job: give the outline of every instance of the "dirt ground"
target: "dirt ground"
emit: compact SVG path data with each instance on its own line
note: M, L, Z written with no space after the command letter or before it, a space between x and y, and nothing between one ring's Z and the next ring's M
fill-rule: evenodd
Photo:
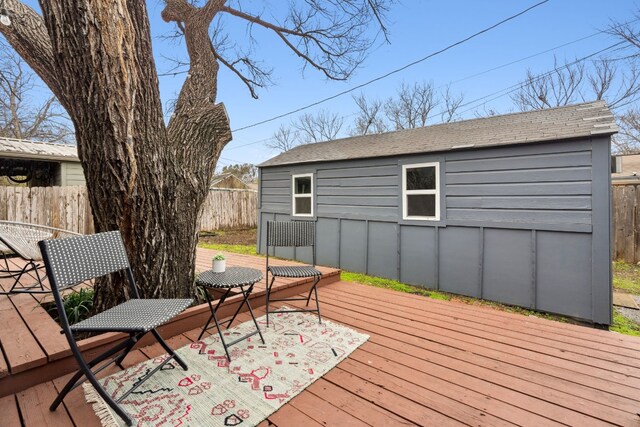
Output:
M212 232L200 232L200 242L205 243L220 244L243 245L255 245L257 240L256 228L252 229L224 230Z

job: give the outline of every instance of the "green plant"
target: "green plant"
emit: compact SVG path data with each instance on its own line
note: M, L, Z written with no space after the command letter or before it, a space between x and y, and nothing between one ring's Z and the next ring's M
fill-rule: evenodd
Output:
M93 301L94 291L91 289L80 289L79 291L68 294L63 299L63 304L66 315L70 324L75 324L87 318L91 312L93 305Z
M225 256L224 255L219 253L220 254L215 255L213 258L214 261L221 261L225 260Z

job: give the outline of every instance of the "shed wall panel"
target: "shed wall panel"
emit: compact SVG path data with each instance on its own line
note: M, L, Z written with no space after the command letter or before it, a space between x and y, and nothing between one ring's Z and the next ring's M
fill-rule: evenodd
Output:
M369 221L368 227L367 274L390 279L398 280L398 224Z
M437 262L436 227L405 226L401 226L400 246L400 281L414 285L423 286L433 289L437 287Z
M524 169L492 171L459 172L455 173L447 172L447 184L467 184L474 183L478 184L503 183L524 183L547 182L560 182L589 181L591 178L591 168L587 166L581 167L548 168L544 169Z
M483 256L483 282L482 297L486 299L504 302L510 304L533 308L533 292L534 288L533 277L533 263L532 232L523 230L484 229Z
M318 218L316 226L317 233L316 237L317 249L317 264L334 267L339 267L339 257L340 243L339 239L340 235L340 219Z
M540 209L569 210L590 210L592 206L591 196L530 196L526 197L518 196L509 197L493 196L480 197L472 196L452 196L447 198L447 208L460 208L507 209Z
M446 195L449 196L539 196L543 195L548 196L563 195L591 195L591 182L553 182L551 183L522 183L500 184L468 184L446 185Z
M449 227L439 230L439 246L438 250L439 258L439 288L443 291L480 298L480 264L481 258L480 249L481 237L479 228L455 227Z
M505 157L464 160L449 160L447 168L448 172L490 171L527 169L536 168L553 168L566 167L587 166L591 166L591 152L586 150L581 151L557 153L551 153L520 155L509 157Z
M536 275L537 279L536 308L540 310L588 319L591 319L591 255L592 251L590 234L582 233L557 233L542 231L536 233L537 237L536 254Z
M366 272L366 222L354 220L342 220L340 236L340 268L350 271L357 272Z

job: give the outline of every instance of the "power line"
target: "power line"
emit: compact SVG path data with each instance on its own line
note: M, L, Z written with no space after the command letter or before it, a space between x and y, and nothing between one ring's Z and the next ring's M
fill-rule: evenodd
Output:
M503 64L462 78L451 82L448 84L454 84L506 67L534 57L539 56L570 45L607 32L604 30L562 44L528 56ZM232 147L226 148L226 150L233 150L276 139L273 136ZM462 104L465 106L485 98L484 97ZM353 113L346 115L340 117L343 119L354 115L358 113ZM487 97L493 96L495 94L511 88L510 86L509 88L496 92L486 96ZM631 23L640 20L639 18L628 22ZM448 85L441 85L439 88L444 87ZM588 56L591 57L596 54L592 54Z
M502 97L522 88L527 83L521 82L475 99L460 105L462 107L474 104L477 102L495 95L501 94L493 98L489 99L482 103L469 108L458 113L459 114L463 114L489 102ZM561 70L584 61L592 57L626 43L626 41L621 41L598 51L561 66L547 72L537 75L532 81L537 81L554 73Z
M507 95L523 87L525 83L521 82L475 99L460 105L461 107L471 105L477 102L495 95L500 94L480 104L474 106L462 111L457 114L462 114L477 108L482 105ZM607 47L575 60L562 66L538 75L532 79L533 82L537 81L556 72L584 61L597 55L626 43L626 41L621 41ZM274 139L275 138L271 137L234 147L228 148L231 149L241 148L243 147ZM444 122L436 123L437 125ZM498 66L492 70L499 68Z
M347 94L393 75L449 50L491 30L524 14L548 2L550 0L543 0L525 9L520 12L498 22L463 39L449 45L439 50L429 54L417 60L389 72L346 90L307 105L273 117L265 120L248 125L232 130L232 132L237 132L268 123L287 116L321 104Z

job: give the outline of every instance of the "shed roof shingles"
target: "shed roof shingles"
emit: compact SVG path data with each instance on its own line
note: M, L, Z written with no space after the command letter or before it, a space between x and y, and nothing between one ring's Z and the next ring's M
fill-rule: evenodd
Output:
M44 160L62 160L79 162L79 160L76 147L71 145L22 140L0 137L0 157L9 157L25 159Z
M298 146L258 165L264 167L291 164L392 156L419 153L448 151L453 150L549 141L616 133L618 129L613 116L603 100L576 105L475 119L379 134L366 135Z

